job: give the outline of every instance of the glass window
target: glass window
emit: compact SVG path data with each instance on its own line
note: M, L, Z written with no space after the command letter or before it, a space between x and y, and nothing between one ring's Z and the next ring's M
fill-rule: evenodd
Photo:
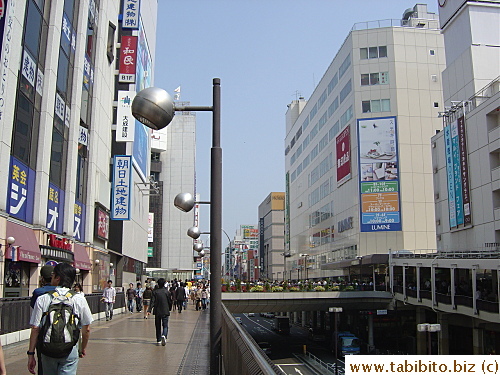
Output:
M42 22L42 16L37 8L33 2L29 0L28 8L28 12L25 25L25 29L24 44L36 58L35 60L38 60L39 44L41 34L40 30Z
M378 85L379 83L379 73L371 73L370 76L370 85Z
M329 83L328 86L328 95L332 92L335 86L337 85L338 81L338 73L336 73Z
M381 109L380 100L372 100L371 103L371 112L375 113L377 112L381 112Z
M435 54L435 50L430 49L432 50L429 51L431 56L434 56Z
M85 203L85 192L86 184L87 158L85 157L86 149L84 145L79 145L80 148L78 153L77 166L77 179L75 197L78 200Z
M368 48L360 48L360 59L368 59Z
M361 86L364 86L369 85L369 76L371 75L367 74L361 74Z
M370 101L369 100L367 101L362 101L362 111L363 113L367 113L371 112L371 110Z
M68 78L68 74L69 62L67 57L60 48L59 59L58 71L57 78L57 88L63 98L66 99Z
M58 131L54 127L52 138L51 156L50 165L50 182L54 183L60 187L62 186L62 173L63 151L63 146L64 142L63 135Z
M378 58L378 48L376 47L369 47L369 57L370 59L374 58Z
M107 55L109 63L112 63L114 59L114 40L116 28L116 26L110 22L108 26L107 50Z
M351 92L352 88L351 80L349 80L345 85L340 92L339 99L341 104L349 94Z
M391 111L390 106L390 99L382 99L381 102L381 111L383 112L387 112Z
M387 57L387 46L379 46L378 48L379 52L379 56L378 56L379 58L386 57Z
M12 155L29 165L29 160L31 137L33 114L33 106L22 93L18 93L17 107L16 112L16 117L13 134L12 144Z
M350 53L349 53L339 68L339 78L341 78L345 73L349 67L351 63Z
M84 124L88 124L89 100L89 93L87 89L83 85L81 100L81 105L80 116L81 120Z
M71 20L73 19L74 5L74 1L76 0L64 0L64 11L68 16L70 19Z

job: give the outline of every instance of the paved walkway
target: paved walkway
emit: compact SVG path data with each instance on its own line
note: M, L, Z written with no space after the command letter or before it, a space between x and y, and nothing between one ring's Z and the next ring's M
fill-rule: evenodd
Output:
M96 321L91 325L91 334L86 357L80 360L78 368L78 374L118 374L122 375L157 374L176 375L199 374L207 374L209 370L209 310L199 312L195 310L193 305L189 304L188 309L180 313L172 311L169 321L169 331L166 347L156 346L154 317L152 315L147 319L143 319L143 313L126 313L114 316L113 320L109 321L102 320ZM5 356L8 375L29 374L27 367L27 356L28 340L3 347Z

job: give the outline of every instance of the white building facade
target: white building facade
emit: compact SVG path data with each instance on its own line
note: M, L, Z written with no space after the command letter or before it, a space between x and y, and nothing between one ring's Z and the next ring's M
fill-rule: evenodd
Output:
M429 140L442 125L436 115L444 108L440 80L445 64L444 46L436 14L428 13L426 5L419 4L405 11L401 20L387 20L356 24L346 38L309 100L299 99L290 104L287 112L286 139L286 182L285 251L290 252L286 268L293 271L291 279L339 276L344 272L336 268L339 263L374 254L387 254L390 249L436 249L432 180L432 166Z
M139 10L135 2L125 0L122 8L119 2L91 0L59 1L10 0L5 2L2 24L2 68L0 155L0 242L3 246L1 283L4 296L28 296L38 285L39 267L48 262L69 262L81 271L78 277L86 292L101 291L110 277L119 285L141 279L147 257L148 197L141 193L139 185L148 181L150 132L129 116L118 122L114 113L117 107L129 105L132 96L122 93L135 92L152 84L156 38L157 1L144 0ZM114 174L123 176L121 187Z

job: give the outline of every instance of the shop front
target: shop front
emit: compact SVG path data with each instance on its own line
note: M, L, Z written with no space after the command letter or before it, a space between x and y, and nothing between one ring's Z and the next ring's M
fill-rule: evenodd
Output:
M57 236L53 234L48 234L47 239L47 245L40 245L41 252L42 256L42 260L43 264L48 264L55 265L62 262L68 263L72 265L74 264L75 257L72 248L72 243L66 238L62 238Z
M85 246L76 243L73 245L74 255L74 266L77 270L77 276L75 282L82 284L84 293L88 293L92 291L91 284L90 272L92 268L92 264L90 260Z
M6 222L6 237L11 239L12 243L8 243L5 249L4 278L4 290L3 297L23 297L30 296L30 291L38 287L37 269L42 257L39 245L34 232L31 228L9 221Z

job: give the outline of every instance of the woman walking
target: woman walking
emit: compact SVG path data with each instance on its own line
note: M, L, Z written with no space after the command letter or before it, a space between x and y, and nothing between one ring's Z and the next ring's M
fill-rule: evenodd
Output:
M147 286L143 293L144 319L145 319L149 318L147 316L148 307L149 307L152 295L152 290L151 286L147 285Z

